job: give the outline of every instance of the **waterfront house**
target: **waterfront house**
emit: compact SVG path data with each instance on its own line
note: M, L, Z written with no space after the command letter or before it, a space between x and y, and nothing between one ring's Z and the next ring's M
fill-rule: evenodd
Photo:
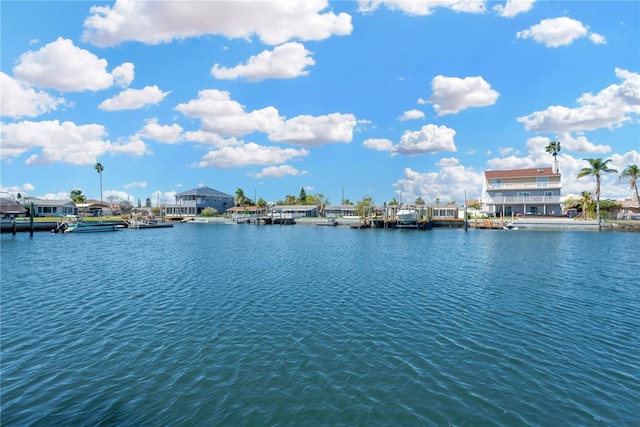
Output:
M482 193L482 212L491 216L504 217L527 215L549 215L558 216L562 214L561 197L561 175L557 168L546 167L529 169L509 170L485 171Z
M23 200L23 204L26 208L30 208L31 203L33 203L34 213L33 211L34 217L51 217L73 215L78 215L78 208L74 202L70 199L58 200L53 200L30 197L25 197Z
M355 212L356 206L354 205L327 205L324 210L324 216L328 218L338 217L342 217L355 216Z
M76 203L77 210L77 214L81 216L101 216L99 215L107 216L112 214L107 203L92 199L87 199L82 203Z
M208 187L204 186L176 194L176 200L175 204L167 204L165 207L165 214L168 216L193 216L200 215L205 208L214 208L220 214L224 214L230 208L234 207L234 196L222 192Z
M269 215L274 218L289 218L312 217L318 217L318 207L315 205L275 205L269 208Z
M23 216L27 213L27 209L14 200L9 198L2 197L0 200L0 214L2 217L2 219L7 219L14 218L19 216Z

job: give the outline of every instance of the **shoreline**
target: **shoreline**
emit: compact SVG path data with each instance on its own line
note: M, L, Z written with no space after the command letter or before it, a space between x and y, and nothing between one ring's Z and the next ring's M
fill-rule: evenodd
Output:
M597 220L579 220L564 218L518 218L512 223L522 230L580 230L599 231ZM606 220L601 223L600 231L619 231L640 232L640 220ZM199 223L233 225L241 225L227 218L216 217L212 218L193 218L184 222L191 223ZM434 219L434 228L464 228L464 221L457 219ZM56 225L56 221L33 221L33 232L50 232ZM296 224L306 226L315 226L328 220L325 218L315 217L296 218ZM353 218L344 219L339 217L337 227L350 227L359 225L361 220ZM30 232L30 220L17 220L15 224L15 232ZM12 221L3 220L0 229L0 233L14 233L14 226ZM470 219L468 223L470 228L483 229L475 225L485 220ZM505 220L490 220L497 228L502 229L497 225L502 224Z

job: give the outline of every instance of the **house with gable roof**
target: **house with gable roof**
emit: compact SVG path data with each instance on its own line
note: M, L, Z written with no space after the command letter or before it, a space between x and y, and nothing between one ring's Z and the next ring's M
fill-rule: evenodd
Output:
M561 175L556 166L555 167L539 168L509 170L485 171L481 200L483 213L498 217L509 217L513 215L552 215L557 216L562 215L561 194Z

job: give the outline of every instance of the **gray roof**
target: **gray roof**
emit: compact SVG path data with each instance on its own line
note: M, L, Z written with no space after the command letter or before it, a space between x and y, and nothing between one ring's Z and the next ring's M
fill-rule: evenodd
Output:
M211 188L209 187L203 186L177 194L176 196L186 196L190 195L201 196L229 197L234 198L230 195Z
M0 214L19 215L27 213L27 209L15 201L7 198L0 198Z

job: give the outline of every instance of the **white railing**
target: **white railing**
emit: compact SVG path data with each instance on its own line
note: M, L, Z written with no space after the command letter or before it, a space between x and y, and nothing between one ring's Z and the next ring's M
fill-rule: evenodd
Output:
M495 205L502 204L549 204L553 203L555 204L560 203L560 196L509 196L507 197L494 197L487 200L487 203Z
M522 183L510 183L492 184L488 184L487 187L488 190L503 190L508 189L512 190L521 189L544 189L548 188L555 189L561 188L561 182L544 182L528 183L524 182Z

